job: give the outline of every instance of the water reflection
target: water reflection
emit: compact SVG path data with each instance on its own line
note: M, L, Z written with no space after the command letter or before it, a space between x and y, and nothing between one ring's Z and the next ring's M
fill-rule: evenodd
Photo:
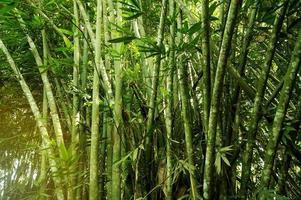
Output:
M30 196L29 194L33 191L35 180L37 176L39 149L39 137L36 128L34 119L26 99L22 93L21 89L17 83L9 83L1 86L0 91L0 153L0 199L23 199Z

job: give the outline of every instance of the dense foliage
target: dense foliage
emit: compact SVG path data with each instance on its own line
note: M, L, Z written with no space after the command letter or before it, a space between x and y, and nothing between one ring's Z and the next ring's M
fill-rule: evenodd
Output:
M300 135L301 105L300 75L301 55L301 2L296 0L97 0L1 0L0 6L0 111L0 199L94 199L118 200L123 199L222 199L301 199L301 139Z

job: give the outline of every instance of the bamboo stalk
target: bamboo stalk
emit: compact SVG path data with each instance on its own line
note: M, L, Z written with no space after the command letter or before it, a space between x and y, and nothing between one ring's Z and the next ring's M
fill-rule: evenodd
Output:
M298 37L292 54L289 66L284 79L284 84L282 89L280 93L280 99L277 108L273 123L272 130L266 150L264 162L264 167L262 172L261 181L261 186L264 188L269 188L269 186L272 174L272 170L277 149L278 143L279 143L280 133L287 109L296 78L298 72L300 68L301 62L301 29L299 29ZM259 199L265 199L262 195Z
M242 0L231 0L231 3L223 36L220 53L219 54L215 79L213 87L213 91L211 101L210 113L209 120L208 132L205 163L204 176L204 186L203 190L204 194L204 199L211 199L213 195L213 176L215 152L216 135L217 119L219 109L220 102L219 102L223 84L223 80L228 57L230 52L231 42L232 37L234 29L238 11Z
M64 197L62 181L60 176L58 176L59 171L58 170L58 166L56 162L53 150L53 147L51 143L50 137L44 122L43 117L40 112L36 102L29 88L20 71L17 67L15 63L8 50L1 39L0 37L0 47L5 55L20 84L23 91L27 99L35 118L38 127L41 134L42 142L42 146L46 149L49 156L50 168L53 175L53 178L55 185L56 196L58 200L64 200Z
M96 38L94 46L95 48L95 57L96 67L94 68L93 83L93 94L92 99L93 97L92 112L91 132L90 163L90 168L89 191L89 198L92 200L98 200L99 196L98 171L99 171L98 162L99 137L99 124L100 120L99 107L100 100L99 96L100 82L100 78L98 72L100 71L101 63L101 36L102 14L102 2L99 0L97 1L96 26ZM89 28L88 31L89 33Z
M121 159L121 153L122 151L121 140L123 136L123 124L122 111L124 106L123 103L123 64L124 66L123 59L123 54L122 49L123 47L121 43L113 44L113 48L117 53L119 57L114 58L115 83L115 97L113 115L114 121L113 136L112 134L113 140L113 155L112 178L112 200L118 200L122 199L121 192L121 165L115 163ZM122 27L122 20L121 3L116 1L115 5L116 15L113 19L113 23L118 25ZM118 30L115 30L112 35L112 38L117 38L122 36Z
M209 115L210 111L211 86L211 72L210 68L211 68L210 64L211 60L210 51L210 36L209 5L209 0L202 0L201 3L201 12L202 32L202 42L203 64L203 87L202 85L204 99L203 101L204 125L206 134L208 130Z
M264 94L266 87L268 76L275 51L279 35L286 10L288 4L287 0L284 6L278 11L277 16L274 22L274 26L271 40L267 52L267 56L263 67L259 79L258 89L254 100L254 104L251 116L251 121L249 130L250 130L247 134L246 148L243 155L242 174L241 189L240 193L242 197L246 198L247 192L248 181L250 178L250 174L253 151L255 145L255 141L257 129L260 117L260 113L262 102L264 98Z
M73 0L74 22L75 25L73 33L74 32L73 38L74 40L73 50L74 48L73 55L73 78L72 82L74 90L73 92L72 107L72 117L71 140L72 156L74 159L77 155L78 157L79 139L79 128L80 120L79 99L77 90L80 88L79 85L79 79L80 71L79 73L80 63L80 44L79 31L77 27L79 27L79 14L76 2L74 1ZM78 162L75 162L70 165L71 170L70 181L68 191L68 199L73 200L78 198L76 197L78 188L76 186L79 175L77 172L78 168Z
M172 22L170 26L170 44L169 63L168 63L170 71L166 80L167 84L167 96L165 101L166 101L167 106L165 113L166 133L167 137L166 148L166 178L167 176L166 185L166 199L168 200L172 200L172 196L173 192L172 188L173 184L173 162L172 147L173 127L174 127L172 114L174 110L173 109L174 101L173 103L174 98L173 95L174 91L173 88L174 84L175 64L175 48L176 26L176 14L175 1L173 0L169 0L169 17Z
M52 119L53 124L56 137L57 146L59 147L60 156L62 156L62 151L66 148L65 145L63 137L63 133L57 108L54 96L52 90L50 82L47 76L48 75L43 72L45 71L43 68L43 63L36 46L32 39L27 32L27 28L24 21L18 13L16 9L16 13L21 26L26 33L26 37L29 45L31 47L31 51L34 57L40 73L41 75L42 80L45 87L49 106L50 110L50 114Z

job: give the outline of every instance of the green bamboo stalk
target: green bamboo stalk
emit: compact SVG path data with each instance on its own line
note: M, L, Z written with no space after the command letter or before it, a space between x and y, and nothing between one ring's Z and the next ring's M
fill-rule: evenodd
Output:
M264 167L262 172L261 181L261 186L264 188L268 188L269 186L272 174L272 170L279 140L283 121L287 110L291 94L293 89L297 74L300 68L301 60L301 28L299 31L295 46L291 58L289 66L284 79L284 84L280 94L280 99L277 108L272 127L272 131L270 135L268 144L266 148L266 152L264 162ZM261 195L260 199L265 199Z
M179 89L182 110L181 114L183 119L184 126L185 138L186 154L189 167L190 165L189 173L190 179L191 195L191 199L196 200L200 198L197 188L196 171L195 167L193 154L192 133L192 126L191 128L192 123L190 115L191 110L190 99L188 92L189 91L188 86L188 74L187 63L184 63L183 60L182 56L180 56L178 61L179 65L178 69ZM178 18L178 27L182 29L182 13ZM179 42L183 42L183 37L182 33L178 33Z
M80 99L80 114L81 112L80 118L79 137L80 138L79 143L79 153L80 157L79 170L80 172L88 170L87 169L87 165L86 160L88 159L87 144L87 137L88 133L87 128L90 128L89 118L90 118L89 110L90 106L84 106L84 99ZM86 40L83 40L82 57L82 63L80 66L80 87L82 92L86 95L87 93L87 79L88 57L88 44ZM86 196L86 186L83 184L77 191L76 198L79 200ZM81 173L78 178L78 183L80 184L85 182L85 175L84 177ZM87 32L85 29L84 35L87 36Z
M168 200L172 200L172 196L173 176L173 163L172 146L173 124L173 107L174 101L173 103L174 98L173 95L174 91L173 88L174 82L173 77L174 79L175 65L175 46L176 28L176 24L175 1L173 0L169 0L169 18L172 23L171 22L170 29L170 43L169 64L168 62L169 71L168 76L166 81L167 83L166 111L165 112L166 133L167 137L166 146L166 174L167 180L165 180L166 182L166 199Z
M233 78L238 81L239 86L246 92L246 96L247 95L252 99L254 99L255 95L254 88L250 87L246 81L241 77L239 72L234 68L230 65L227 66L228 73L230 73ZM192 21L192 23L196 23L198 22L198 18L190 13L189 10L185 9L183 9L184 13L187 15L189 15ZM215 72L214 73L215 69L214 71L211 63L211 77L215 77L213 76ZM180 8L182 9L181 5L182 6L185 6L178 0L176 0L177 4L179 4ZM213 87L213 84L214 80L211 80L212 83L211 84ZM213 47L214 45L211 45L211 49ZM223 24L222 26L224 26ZM210 88L212 89L212 87ZM211 62L212 64L212 61Z
M247 25L247 29L243 40L243 45L240 54L239 59L238 72L241 77L244 75L244 72L247 61L248 51L249 53L249 48L252 38L254 30L254 26L258 9L258 1L259 0L255 1L251 7L251 12L249 16L249 20ZM233 96L232 103L233 104L235 105L238 100L240 92L240 84L235 84L234 92Z
M146 136L145 142L145 146L146 162L150 163L151 159L151 148L152 132L154 120L154 116L156 107L157 94L159 82L159 77L161 62L161 54L159 54L156 58L156 62L154 66L152 77L152 84L151 89L152 87L151 94L149 104L149 109L147 117ZM161 48L163 44L164 32L165 21L167 10L167 0L162 0L162 4L159 27L158 29L157 42L157 46Z
M112 100L114 96L112 86L110 81L110 77L106 70L105 64L104 63L102 57L98 58L101 60L96 60L96 56L95 57L95 63L99 63L99 68L98 70L100 75L102 79L103 87L104 88L109 100ZM87 14L83 5L80 0L75 0L77 3L78 4L81 16L82 16L85 23L85 28L86 26L91 42L96 55L96 51L96 49L99 47L96 45L96 41L97 33L95 37L92 27L92 26L89 19L88 14ZM102 15L102 13L101 12L101 16L97 16L97 17L101 17ZM100 23L100 28L101 26L101 21Z
M113 146L112 135L113 135L111 119L111 114L107 113L104 113L103 124L103 131L104 131L103 135L106 135L106 139L102 141L101 149L105 148L106 152L106 154L101 155L101 159L102 158L106 159L104 160L105 164L104 169L99 169L102 170L105 174L106 175L102 175L106 182L100 184L100 190L104 189L106 192L106 198L108 199L112 199L112 177L113 155ZM103 19L104 41L104 45L109 47L108 40L112 39L112 35L110 31L110 20L112 20L111 16L113 11L110 10L112 9L110 6L108 0L104 0L103 3ZM107 55L105 55L105 62L106 68L110 70L111 68L112 62L112 58L111 58ZM105 198L105 194L104 193L103 198ZM105 111L103 112L107 112L109 111ZM106 185L101 185L104 184Z
M283 78L278 84L275 89L274 89L272 93L267 100L264 106L265 109L263 110L267 110L269 106L273 101L274 99L275 101L276 97L279 93L283 86Z
M260 1L256 0L253 4L251 8L251 12L249 16L249 19L246 32L244 38L243 42L243 46L240 54L239 61L238 72L239 70L240 75L242 75L246 65L248 53L249 51L250 42L251 42L254 31L254 26L256 19L257 12L258 10L259 2Z
M219 6L219 14L220 25L219 27L221 33L223 30L224 21L225 15L225 5L224 0L218 0Z
M75 25L73 33L74 33L73 40L74 38L73 53L74 54L73 61L73 78L72 82L74 89L73 93L72 112L72 116L71 139L72 157L74 157L78 156L79 140L79 129L80 119L79 100L78 93L75 91L79 88L79 77L80 71L79 73L80 57L80 44L79 31L77 27L79 27L79 15L77 5L75 1L73 1L73 5L74 23ZM76 196L78 188L76 190L77 179L79 174L77 173L78 167L78 162L75 162L71 164L70 169L71 174L70 175L70 181L68 189L68 199L73 200L78 198Z
M84 6L81 1L82 0L76 0L77 3L80 11L80 13L82 17L85 24L85 27L87 31L89 36L94 49L95 50L96 45L95 40L96 40L94 31L93 30L92 26L90 22L89 17L86 11Z
M198 199L198 196L196 176L194 161L193 156L192 135L191 123L192 124L190 117L190 114L189 114L191 110L190 106L188 90L187 83L188 85L187 78L188 74L187 70L187 66L185 63L181 63L179 67L179 80L180 86L179 84L182 107L182 116L184 123L185 140L186 148L186 152L188 160L188 163L191 168L189 172L190 176L190 180L192 196L192 199Z
M210 56L210 36L209 5L209 0L202 0L201 3L201 14L202 34L202 43L203 65L203 87L202 85L203 93L203 103L204 123L205 131L207 134L208 128L209 117L210 109L211 87L211 76L210 63L211 61Z
M253 153L253 148L254 148L257 129L260 117L260 113L262 102L264 99L264 94L266 87L268 76L275 51L279 35L286 10L288 4L287 0L286 2L282 7L277 13L277 16L275 20L273 29L272 36L267 52L267 56L263 66L259 80L257 92L255 97L254 104L251 116L251 121L249 130L247 134L247 140L245 150L243 155L242 170L242 176L240 194L242 198L246 198L247 194L247 187L249 183L251 166Z
M43 62L44 66L47 66L48 64L48 54L47 41L46 32L44 28L41 32L42 36L43 50ZM48 119L48 103L47 98L46 89L44 86L43 91L43 107L42 114L46 125L47 125ZM43 72L47 74L47 71Z
M123 135L123 120L122 116L123 102L122 95L123 97L123 66L122 44L118 43L113 45L113 47L118 54L118 58L114 58L115 80L115 96L113 116L114 118L113 141L113 155L112 178L112 200L119 200L122 198L121 193L121 165L115 163L121 159L121 139ZM122 27L122 16L121 3L116 2L115 7L117 14L113 21L117 25ZM113 38L117 38L122 35L116 31L112 36Z
M113 141L112 134L113 126L111 122L109 122L109 118L107 117L105 124L106 123L105 129L107 133L107 145L106 166L106 183L107 199L112 199L112 175L113 157Z
M106 120L107 122L107 118L106 116L107 114L104 110L102 116L103 116L102 121L103 126L101 131L100 144L100 149L99 164L100 162L99 169L99 195L100 199L106 199L105 192L105 164L106 166L105 159L105 154L107 147L106 136L107 138L107 131L106 127L107 125Z
M148 105L148 109L146 125L145 136L144 147L145 145L145 161L142 161L144 166L144 170L146 170L147 166L151 166L152 160L152 150L153 128L155 113L157 102L157 97L159 82L159 77L161 65L161 53L156 56L151 77L151 88ZM162 0L161 7L160 20L157 35L157 41L156 45L161 49L163 45L164 35L164 29L167 11L167 6L168 0ZM147 181L145 189L149 191L151 191L154 186L155 182L155 178L153 172L153 170L149 170L146 176L150 178L151 179ZM156 196L156 191L152 193L152 197Z
M50 113L52 120L55 133L57 145L59 148L60 156L62 156L62 151L66 148L65 145L63 137L63 133L57 108L54 96L52 90L50 82L48 78L47 74L43 73L45 71L43 65L43 63L36 46L32 39L27 32L27 28L24 21L20 15L19 15L17 10L16 9L16 14L19 22L21 26L25 32L28 43L31 49L31 51L34 57L40 73L41 75L42 80L45 87L49 106L50 110Z
M79 88L79 77L80 71L79 73L80 57L80 45L79 30L76 28L79 27L79 15L77 6L75 0L74 3L74 24L78 27L74 27L74 60L73 73L73 77L72 84L73 82L73 87L78 88ZM72 144L74 145L78 145L79 139L78 131L79 125L79 120L80 116L79 109L79 98L77 93L73 91L73 103L72 122Z
M198 22L197 16L196 13L192 12L189 8L188 10L188 7L185 2L185 0L184 1L182 0L175 0L175 1L177 5L185 14L186 15L190 18L188 19L193 21L191 22L194 23Z
M53 180L54 180L56 196L58 200L64 200L63 186L62 183L61 177L58 176L58 170L57 166L58 166L55 159L55 155L53 151L53 146L51 145L51 141L46 127L44 122L43 117L40 112L36 102L27 84L20 71L17 67L15 63L8 50L1 39L0 37L0 48L6 56L7 60L15 74L27 99L35 118L38 127L41 134L42 142L42 146L46 149L49 156L50 169L53 175Z
M58 100L59 103L58 106L62 110L64 118L62 119L64 119L69 131L71 132L72 130L72 126L70 112L68 107L67 106L68 103L66 102L64 92L61 85L62 85L58 79L59 78L54 77L54 81L56 92L56 93Z
M47 163L47 152L45 148L45 146L43 146L43 142L42 141L41 148L41 160L40 173L38 181L39 186L40 186L43 193L45 190L45 182L47 179L47 168L48 170ZM43 96L42 113L43 119L46 127L47 129L48 119L48 104L47 100L46 91L45 87L43 87ZM43 46L43 60L44 66L47 66L47 46L46 33L44 29L41 32L42 36ZM44 72L47 73L47 72L48 71Z
M208 131L206 154L205 166L204 173L204 186L203 191L204 195L204 199L211 199L213 194L213 176L215 151L216 135L217 119L220 102L219 101L222 90L223 80L227 63L228 56L230 52L231 42L232 37L234 29L238 11L242 0L231 0L231 3L223 36L220 53L219 54L215 79L213 87L213 91L211 101L211 102Z
M99 104L100 100L99 95L99 91L100 83L99 74L101 63L101 37L102 15L102 0L97 0L96 26L96 30L95 51L95 57L96 67L94 68L93 87L93 92L92 99L93 97L92 112L91 137L90 158L90 168L89 191L89 198L92 200L99 200L99 187L98 180L99 176L98 171L99 171L98 162L99 137Z
M279 176L277 192L278 193L282 195L287 195L286 186L287 180L289 176L289 169L291 165L292 161L292 155L290 154L291 148L291 144L292 146L295 142L297 137L300 130L301 118L301 96L299 96L298 101L297 107L295 113L294 120L295 118L295 123L293 123L293 127L296 129L292 132L295 132L295 134L290 134L292 141L289 141L289 144L285 146L282 164L280 169Z
M255 1L253 5L251 7L251 12L249 15L249 19L246 32L244 36L242 49L241 50L239 58L238 72L241 77L244 75L244 71L247 61L247 56L249 51L249 47L251 42L254 30L254 27L258 10L258 1ZM232 109L232 113L234 113L234 115L231 114L229 121L229 123L234 123L234 125L230 131L230 137L231 137L235 147L238 148L239 144L238 138L238 131L239 127L238 127L236 122L239 117L240 112L237 112L240 110L239 105L240 107L241 96L240 85L242 84L238 84L235 80L233 94L231 101ZM233 163L231 166L232 185L234 184L235 186L236 178L236 163ZM255 92L251 94L255 96ZM254 91L253 89L252 92ZM234 188L233 186L232 189Z
M143 74L142 78L144 78L144 82L146 86L146 93L149 98L151 95L151 79L148 77L151 77L151 70L154 64L152 59L147 59L147 56L144 54L141 55L142 69L142 74ZM135 35L138 38L142 38L146 36L146 34L143 22L143 15L141 15L137 19L133 21L133 24ZM141 1L142 0L137 0L139 1L139 5L141 8L143 7Z
M93 82L92 107L91 128L91 137L90 158L90 169L89 190L89 195L90 199L98 199L98 150L99 130L99 101L100 103L99 94L99 81L100 83L98 76L97 69L94 69Z
M109 23L110 15L108 15L109 11L108 3L107 0L104 0L103 3L103 30L104 34L103 43L104 45L102 46L109 46L111 45L107 42L111 39L112 39L110 30ZM112 66L111 68L112 61L110 57L110 55L106 54L104 55L105 59L105 65L107 70L111 70Z

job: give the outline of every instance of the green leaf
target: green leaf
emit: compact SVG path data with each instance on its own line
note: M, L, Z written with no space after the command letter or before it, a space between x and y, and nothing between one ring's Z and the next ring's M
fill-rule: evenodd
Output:
M121 164L129 158L132 157L132 159L135 159L138 154L138 150L141 149L143 149L144 148L142 144L136 148L128 153L128 154L123 157L118 161L117 161L114 163L112 164L117 166Z
M32 22L33 27L40 28L43 26L43 21L40 16L36 15L33 17L31 24Z
M19 1L13 0L1 0L0 7L0 14L6 14L8 13L17 6L18 2Z
M72 44L70 40L64 35L63 38L65 44L67 48L71 48L72 46Z
M143 12L139 5L138 1L134 0L129 0L128 2L122 1L119 2L124 5L123 6L121 9L124 11L124 19L129 20L135 19L142 15L143 13Z
M226 156L226 155L231 153L229 152L233 150L232 147L234 145L230 145L230 146L223 147L219 149L218 150L216 155L215 164L217 171L218 174L220 174L222 170L222 161L229 166L230 166L230 163Z
M69 30L61 28L58 28L58 30L62 33L66 34L67 35L73 36L73 32Z
M195 170L195 166L191 165L185 160L179 160L179 162L182 166L182 167L188 171L190 173L194 171Z
M127 20L132 20L137 18L143 14L144 13L141 12L134 14L130 16L125 16L124 19Z
M132 4L133 5L137 8L139 8L140 10L140 8L139 4L137 0L129 0Z
M224 153L230 153L228 152L234 150L232 149L233 145L229 145L231 146L226 146L219 149L219 152Z
M219 18L214 16L210 16L209 19L211 21L215 21L219 20Z
M222 160L229 166L231 166L229 161L226 156L221 156Z
M187 32L190 36L197 32L201 30L201 22L197 22L199 23L195 23L195 24L191 26Z
M132 40L137 39L135 36L124 36L126 37L122 37L109 40L108 42L113 43L122 43L122 42L126 44L130 43Z
M218 6L219 4L216 2L214 2L210 5L209 10L209 15L212 15Z
M163 44L160 48L158 45L157 45L155 41L154 41L150 38L143 38L136 41L140 42L140 44L138 44L139 50L140 52L151 53L145 57L148 57L155 56L160 54L164 54L165 53L165 49Z

